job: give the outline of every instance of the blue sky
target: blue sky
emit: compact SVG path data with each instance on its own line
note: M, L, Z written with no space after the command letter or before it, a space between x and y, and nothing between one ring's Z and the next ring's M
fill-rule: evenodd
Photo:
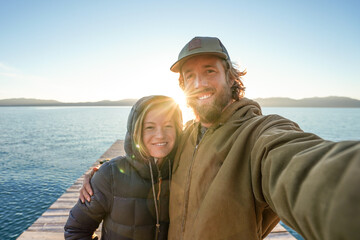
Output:
M177 75L168 69L176 59L181 48L194 36L216 36L220 38L227 49L233 61L239 64L241 69L246 69L248 73L244 78L246 88L246 96L250 98L267 97L289 97L297 99L306 97L343 96L360 99L360 13L360 1L228 1L110 1L0 0L0 99L25 97L26 98L53 99L66 102L114 100L139 97L152 94L164 94L178 98L183 94L177 84Z

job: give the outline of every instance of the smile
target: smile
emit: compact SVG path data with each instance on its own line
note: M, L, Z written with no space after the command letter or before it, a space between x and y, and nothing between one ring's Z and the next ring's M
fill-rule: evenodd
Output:
M198 100L204 100L209 98L213 95L211 94L206 94L204 95L200 96L199 95Z
M162 142L160 143L155 143L152 145L159 146L163 146L167 145L167 142Z

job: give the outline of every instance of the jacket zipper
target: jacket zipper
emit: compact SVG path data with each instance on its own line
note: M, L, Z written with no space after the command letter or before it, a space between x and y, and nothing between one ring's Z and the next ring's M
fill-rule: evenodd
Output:
M156 240L157 239L159 238L160 228L160 224L161 208L160 197L162 185L162 177L161 172L158 165L156 164L155 163L158 173L158 192L157 197L158 211L159 223L156 225L158 233L157 236Z
M188 170L186 185L184 195L184 201L183 214L181 226L181 240L183 239L185 231L185 227L188 209L189 197L189 195L191 183L192 169L195 158L195 155L197 151L200 144L203 140L208 131L209 130L206 130L201 139L197 144L194 149L192 157L192 162L191 160L189 171Z
M162 179L161 172L157 164L155 163L156 168L158 173L158 194L156 194L156 190L154 184L153 173L152 169L151 162L149 162L150 171L151 175L152 187L154 200L156 215L156 225L155 240L158 240L160 231L160 207L161 207L160 203L160 199L161 187Z

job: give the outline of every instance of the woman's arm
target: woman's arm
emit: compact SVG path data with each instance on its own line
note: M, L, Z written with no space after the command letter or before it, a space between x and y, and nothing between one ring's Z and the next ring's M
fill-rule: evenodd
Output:
M83 203L79 200L70 212L69 217L65 226L65 239L91 239L94 232L98 227L100 223L109 212L110 206L111 206L112 196L111 188L112 184L112 180L111 167L109 163L105 163L96 173L91 180L91 184L95 193L91 197L91 202L87 202Z

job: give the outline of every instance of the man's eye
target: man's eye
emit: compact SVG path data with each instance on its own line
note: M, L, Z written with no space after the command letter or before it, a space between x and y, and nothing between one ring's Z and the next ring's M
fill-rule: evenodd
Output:
M186 80L190 80L193 76L191 73L189 76L188 74L185 78Z
M208 72L206 73L212 73L216 71L210 69L206 71Z

